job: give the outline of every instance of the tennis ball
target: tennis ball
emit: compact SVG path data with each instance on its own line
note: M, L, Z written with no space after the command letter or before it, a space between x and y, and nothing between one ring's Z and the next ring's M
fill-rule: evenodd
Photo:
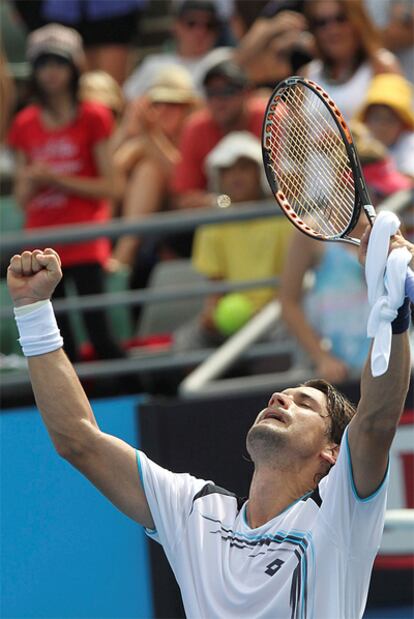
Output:
M239 293L231 293L221 298L217 304L213 316L214 324L219 332L226 336L230 336L240 329L251 317L254 312L252 303L248 297Z

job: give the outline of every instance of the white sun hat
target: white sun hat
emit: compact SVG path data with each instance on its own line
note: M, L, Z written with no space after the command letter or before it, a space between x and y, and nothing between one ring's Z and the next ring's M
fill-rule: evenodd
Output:
M247 158L257 163L261 171L261 185L263 193L267 195L271 192L265 175L262 154L261 144L258 138L246 131L238 131L227 134L214 148L208 155L205 161L205 170L208 178L210 190L218 191L218 175L221 168L226 168L232 166L239 158Z

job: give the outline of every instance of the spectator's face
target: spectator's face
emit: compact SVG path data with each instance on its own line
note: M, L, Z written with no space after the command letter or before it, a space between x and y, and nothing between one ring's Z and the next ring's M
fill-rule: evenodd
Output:
M226 78L217 76L209 80L205 86L205 93L208 107L211 113L213 118L220 127L225 130L230 129L241 119L243 112L246 94L246 90L242 89L237 85L231 83Z
M69 89L73 73L73 70L69 62L56 56L49 55L47 56L41 57L36 61L34 69L35 71L35 78L39 87L46 95L51 96L62 93Z
M222 168L219 173L219 185L221 193L229 195L233 203L248 201L253 201L261 198L261 171L256 161L241 156L234 164L226 168Z
M154 112L154 117L157 125L165 135L175 142L178 139L190 110L190 106L186 104L167 102L158 102L152 104Z
M190 57L195 56L195 57L204 55L213 48L218 36L218 25L213 16L208 11L198 10L193 10L186 13L176 20L174 27L174 33L177 40L179 54L180 53Z
M327 0L318 2L313 5L311 20L311 29L324 56L334 61L349 60L353 58L359 47L357 34L348 19L340 3Z
M365 122L371 132L375 138L382 142L385 146L389 147L394 145L404 128L404 126L398 115L389 107L384 105L372 105L368 107L365 118Z

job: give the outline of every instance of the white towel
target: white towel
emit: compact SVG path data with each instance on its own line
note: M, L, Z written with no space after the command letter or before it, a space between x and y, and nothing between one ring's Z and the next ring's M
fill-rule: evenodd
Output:
M390 238L399 229L400 221L396 215L387 211L382 211L376 218L371 233L368 245L365 267L365 273L368 290L368 298L371 310L368 320L367 329L368 337L374 338L371 355L371 372L374 377L384 374L388 367L391 345L392 330L391 323L396 317L399 307L403 304L405 293L405 283L407 271L407 266L411 259L411 253L405 248L400 248L392 251L387 259Z

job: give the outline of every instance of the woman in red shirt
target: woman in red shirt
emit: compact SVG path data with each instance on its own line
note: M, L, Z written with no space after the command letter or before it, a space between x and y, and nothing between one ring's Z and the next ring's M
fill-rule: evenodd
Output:
M56 24L50 24L33 32L28 39L27 57L33 68L33 82L37 103L26 107L16 116L9 134L9 143L16 150L17 164L15 195L25 214L26 229L81 223L100 223L110 219L109 199L114 197L115 187L108 151L108 140L113 128L112 116L109 110L95 103L80 102L78 98L78 83L83 63L82 40L76 31ZM110 242L105 237L89 241L56 246L65 268L65 278L73 281L80 295L104 293L104 266L110 255ZM125 355L113 337L104 310L84 313L85 323L91 342L100 358L111 358ZM71 361L77 359L77 348L67 314L60 314L59 324L65 343L65 349ZM54 293L55 298L66 295L61 282Z

